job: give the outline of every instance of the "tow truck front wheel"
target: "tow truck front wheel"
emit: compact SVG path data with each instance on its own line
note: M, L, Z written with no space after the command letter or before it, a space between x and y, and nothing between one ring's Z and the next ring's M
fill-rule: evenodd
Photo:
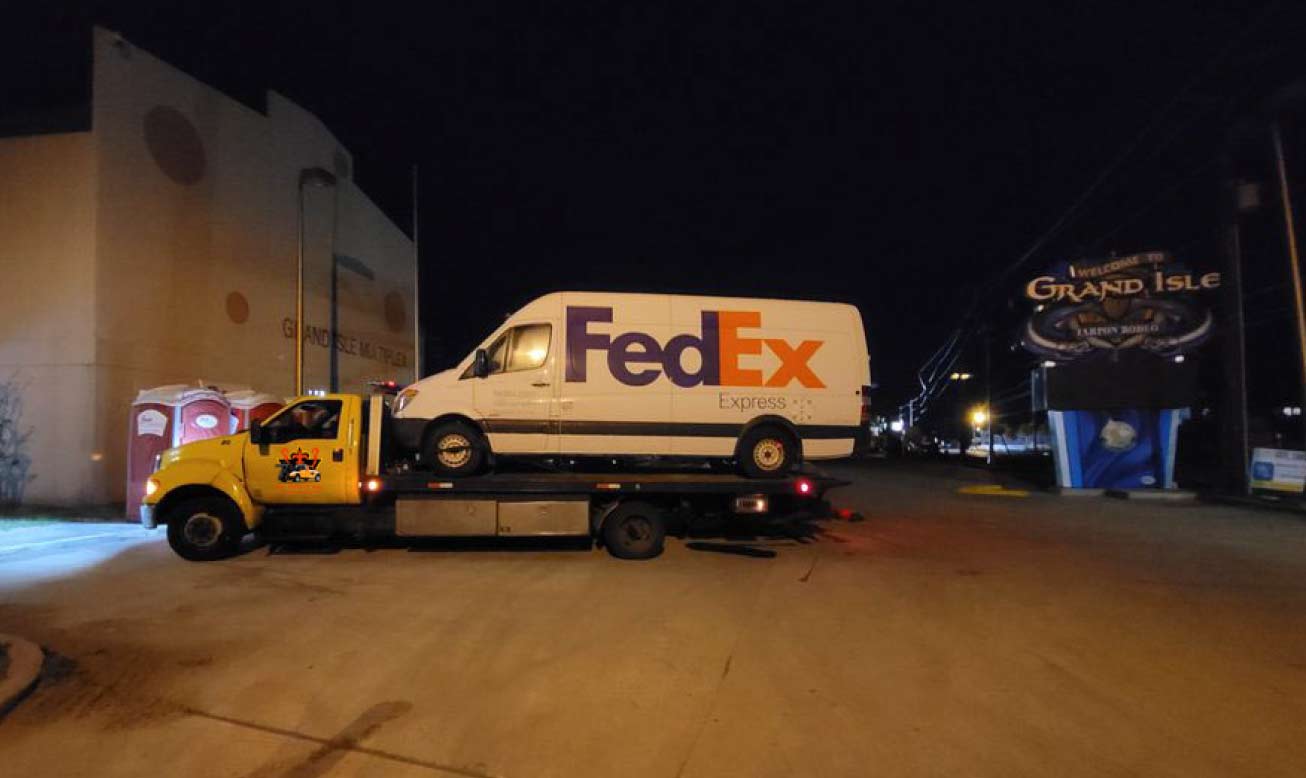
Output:
M640 502L626 502L614 509L603 522L601 534L606 548L612 556L623 559L651 559L663 552L666 529L663 512L652 504Z
M184 501L169 509L166 516L168 542L172 549L182 558L192 561L210 561L226 558L235 553L246 531L244 524L234 506L222 498L197 498Z

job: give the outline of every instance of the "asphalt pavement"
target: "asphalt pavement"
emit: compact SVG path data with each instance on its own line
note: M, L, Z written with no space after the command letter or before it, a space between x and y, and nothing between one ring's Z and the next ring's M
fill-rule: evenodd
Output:
M26 637L52 652L40 684L0 722L0 761L6 774L30 776L659 776L1300 776L1306 765L1306 523L1294 516L1232 507L1076 498L990 487L985 473L964 468L868 462L832 467L855 481L835 501L867 516L862 523L823 522L809 535L672 541L656 561L624 562L574 544L358 549L288 554L257 547L230 561L195 565L172 556L160 532L113 524L57 524L0 532L0 632Z

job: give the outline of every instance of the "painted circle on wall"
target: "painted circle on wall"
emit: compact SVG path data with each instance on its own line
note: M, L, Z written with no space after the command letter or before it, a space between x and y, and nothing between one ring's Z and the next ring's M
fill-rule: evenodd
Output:
M249 304L246 297L240 291L231 291L226 298L226 312L229 319L233 322L238 324L242 324L246 322L249 316Z
M386 296L384 300L384 312L387 325L390 330L397 333L403 331L407 324L407 316L404 298L399 292L391 291Z
M204 147L197 130L190 120L179 111L167 106L155 106L146 113L144 120L144 138L151 155L162 172L175 182L184 185L192 185L203 179L206 169L206 159Z

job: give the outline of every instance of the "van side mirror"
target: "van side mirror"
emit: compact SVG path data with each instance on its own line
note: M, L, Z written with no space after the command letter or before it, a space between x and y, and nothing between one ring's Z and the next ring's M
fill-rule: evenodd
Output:
M260 420L254 420L250 422L249 431L250 442L254 445L258 446L265 445L267 434Z
M489 363L487 350L480 348L475 351L473 366L473 374L479 378L483 378L489 375Z

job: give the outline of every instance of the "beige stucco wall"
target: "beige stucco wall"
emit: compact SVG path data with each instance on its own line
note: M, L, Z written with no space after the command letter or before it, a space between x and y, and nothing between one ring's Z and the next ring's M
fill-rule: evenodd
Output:
M99 496L94 489L104 462L87 422L92 412L95 385L94 354L94 251L96 174L93 136L89 133L0 139L0 276L3 280L0 309L0 382L12 382L20 388L23 416L17 420L21 433L31 432L22 454L30 458L29 478L20 491L24 502L40 504L92 501Z
M400 314L412 312L412 244L351 181L352 157L316 117L277 94L269 93L266 114L237 102L105 30L94 31L92 131L77 136L0 140L0 251L25 292L21 306L0 306L0 366L21 367L21 376L44 385L57 377L58 389L29 401L36 463L27 501L62 503L122 501L125 481L128 409L141 388L198 381L242 385L287 396L293 391L294 340L285 333L295 310L298 181L302 168L320 167L339 174L338 186L305 192L306 321L323 344L329 341L332 223L336 249L370 274L341 271L340 389L362 390L367 379L411 380L413 349L411 318L394 328ZM328 388L329 349L310 341L306 346L306 389ZM56 481L40 477L41 472L66 467L65 450L75 445L85 461Z

